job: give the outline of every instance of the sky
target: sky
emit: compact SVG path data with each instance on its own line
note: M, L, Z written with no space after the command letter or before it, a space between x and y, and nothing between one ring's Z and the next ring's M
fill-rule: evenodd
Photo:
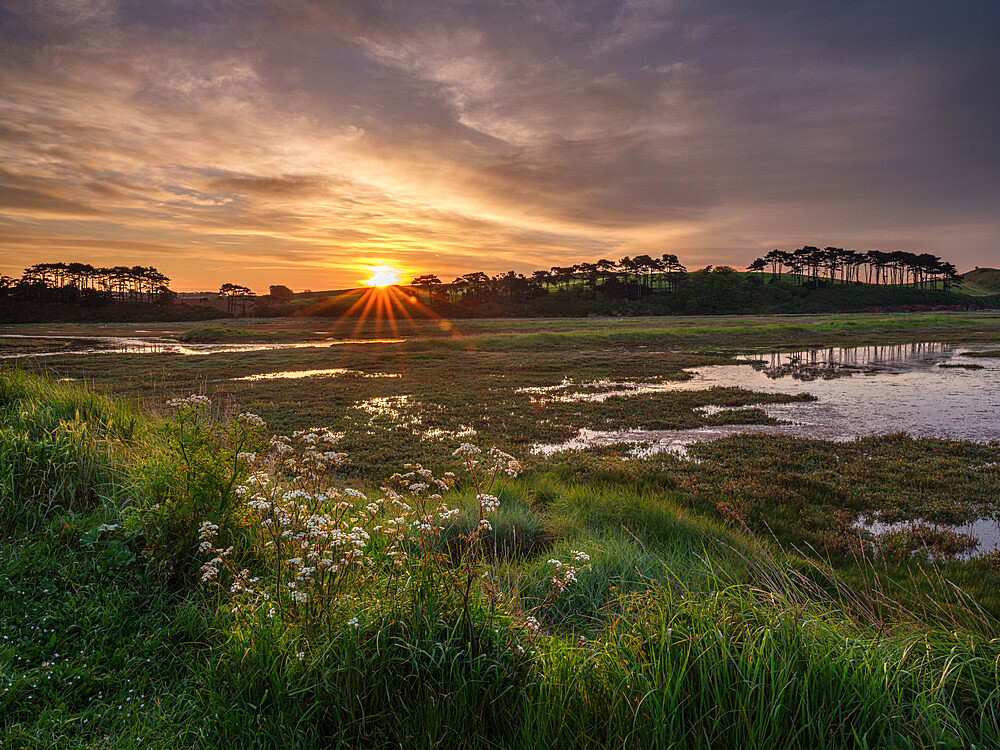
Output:
M157 266L179 291L211 289L230 281L264 291L273 283L299 290L355 287L374 265L395 265L404 277L432 271L446 281L461 273L520 271L641 253L676 253L690 269L713 263L742 267L769 249L816 245L934 252L964 269L1000 262L1000 4L991 0L616 0L325 1L291 0L5 0L0 7L0 272L17 276L27 264L55 261Z

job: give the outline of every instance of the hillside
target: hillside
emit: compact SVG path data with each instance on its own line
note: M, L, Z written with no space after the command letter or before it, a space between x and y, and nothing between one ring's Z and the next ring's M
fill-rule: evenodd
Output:
M954 287L956 291L973 296L987 296L1000 294L1000 269L994 268L977 268L962 275L962 282Z

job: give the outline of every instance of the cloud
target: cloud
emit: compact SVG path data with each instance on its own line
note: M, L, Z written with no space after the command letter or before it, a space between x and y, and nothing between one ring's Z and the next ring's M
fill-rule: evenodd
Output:
M251 195L285 197L298 197L311 196L328 192L331 186L331 180L325 178L312 176L292 176L285 175L272 177L264 176L235 176L215 178L207 182L206 190Z
M811 242L858 246L908 244L949 256L961 265L995 263L1000 189L1000 103L991 92L1000 67L996 38L1000 9L984 4L938 9L903 2L810 4L781 0L699 2L522 0L446 2L299 1L275 0L147 3L22 0L0 9L0 141L6 173L0 180L0 271L71 250L135 263L166 247L158 261L181 288L236 272L261 289L269 283L336 287L358 280L366 260L398 263L407 271L526 270L639 250L681 251L692 262L743 264L762 248ZM187 272L192 256L209 272Z
M13 210L25 215L44 216L50 215L67 216L85 216L99 213L96 209L74 201L66 199L37 190L0 185L0 209Z

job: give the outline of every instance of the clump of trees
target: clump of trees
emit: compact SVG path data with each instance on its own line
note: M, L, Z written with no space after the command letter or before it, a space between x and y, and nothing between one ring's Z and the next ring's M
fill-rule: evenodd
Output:
M645 254L614 260L603 259L567 266L554 266L548 270L537 270L528 275L512 271L492 276L480 271L464 274L446 285L436 274L424 274L414 278L410 285L428 292L429 299L444 298L452 302L525 301L546 295L553 291L601 294L606 296L641 299L645 295L662 291L673 292L687 271L674 253L655 257Z
M219 295L227 299L227 313L234 314L237 306L241 306L241 314L245 315L248 301L255 296L253 291L249 288L242 285L231 283L226 283L220 286Z
M96 305L106 304L115 301L143 302L166 305L173 302L177 296L167 285L171 279L152 266L130 266L96 267L90 264L57 262L36 264L25 269L21 277L0 276L0 298L32 302L51 302Z
M819 248L814 246L805 246L790 252L776 249L750 263L748 270L763 275L769 267L773 279L781 279L786 270L795 284L816 286L828 282L902 286L907 285L919 288L936 288L939 283L945 291L959 278L956 267L951 262L945 262L938 256L928 253L919 254L903 251L886 252L875 250L864 252L834 247Z

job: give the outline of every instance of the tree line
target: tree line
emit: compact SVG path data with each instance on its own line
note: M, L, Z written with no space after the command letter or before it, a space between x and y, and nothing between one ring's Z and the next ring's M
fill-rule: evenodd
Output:
M433 272L414 277L409 285L427 292L428 302L486 309L505 303L524 303L543 298L604 300L646 305L646 299L675 300L661 304L686 309L712 308L720 284L728 284L726 294L747 293L753 299L754 291L738 279L777 288L807 290L825 286L841 297L848 287L947 288L959 278L955 266L930 253L859 251L830 247L805 246L793 251L773 250L749 264L745 276L726 266L709 267L690 273L675 253L643 254L536 270L527 274L510 271L492 276L480 271L463 274L446 284ZM167 285L171 279L150 265L95 267L89 263L39 263L25 269L20 279L0 275L0 298L30 302L43 301L99 305L117 301L169 304L177 298ZM245 314L255 295L246 285L227 283L220 286L219 295L227 300L228 314ZM296 295L288 288L277 284L265 298L279 315ZM772 277L765 283L765 274L769 269Z
M0 297L13 301L75 303L96 306L114 301L170 304L178 297L167 285L171 279L153 266L130 266L96 267L90 264L74 262L36 263L24 269L21 277L0 276ZM246 315L248 302L255 296L250 288L239 284L225 283L219 288L219 296L227 299L227 312L234 315L238 310ZM272 290L285 290L291 293L286 287L276 286Z
M955 265L929 253L918 254L904 251L887 252L875 250L864 252L834 247L819 248L814 246L805 246L790 252L776 249L753 261L748 267L749 271L761 274L769 267L774 278L781 279L786 268L795 283L816 285L822 281L862 284L909 286L934 289L939 280L945 290L959 278Z
M71 262L37 263L25 269L21 277L0 276L0 296L22 300L39 301L103 303L116 300L122 301L170 303L177 296L167 285L171 279L152 266L128 266L98 267L85 263Z
M657 257L647 254L613 260L606 259L533 271L527 275L512 271L492 276L480 271L462 275L447 284L433 272L413 277L409 285L426 291L430 300L447 298L451 302L511 301L527 300L555 292L600 295L604 297L641 300L645 296L666 292L676 292L685 286L690 274L675 254L666 253ZM746 269L763 280L764 272L770 267L773 283L791 282L798 286L815 287L836 283L937 288L938 283L944 290L960 278L954 265L933 254L898 251L886 252L875 250L864 252L832 247L807 246L793 251L774 250L754 260ZM719 266L718 271L736 271L726 266ZM712 272L712 265L703 271Z
M654 291L673 291L688 271L675 254L664 254L658 258L645 254L632 257L627 256L616 261L606 259L533 271L530 276L512 271L492 276L482 272L473 272L456 277L452 282L446 284L435 274L423 274L414 278L409 285L425 290L432 298L443 293L450 301L474 301L487 299L518 300L530 299L546 294L551 290L601 292L607 295L625 297L634 295L637 299Z

